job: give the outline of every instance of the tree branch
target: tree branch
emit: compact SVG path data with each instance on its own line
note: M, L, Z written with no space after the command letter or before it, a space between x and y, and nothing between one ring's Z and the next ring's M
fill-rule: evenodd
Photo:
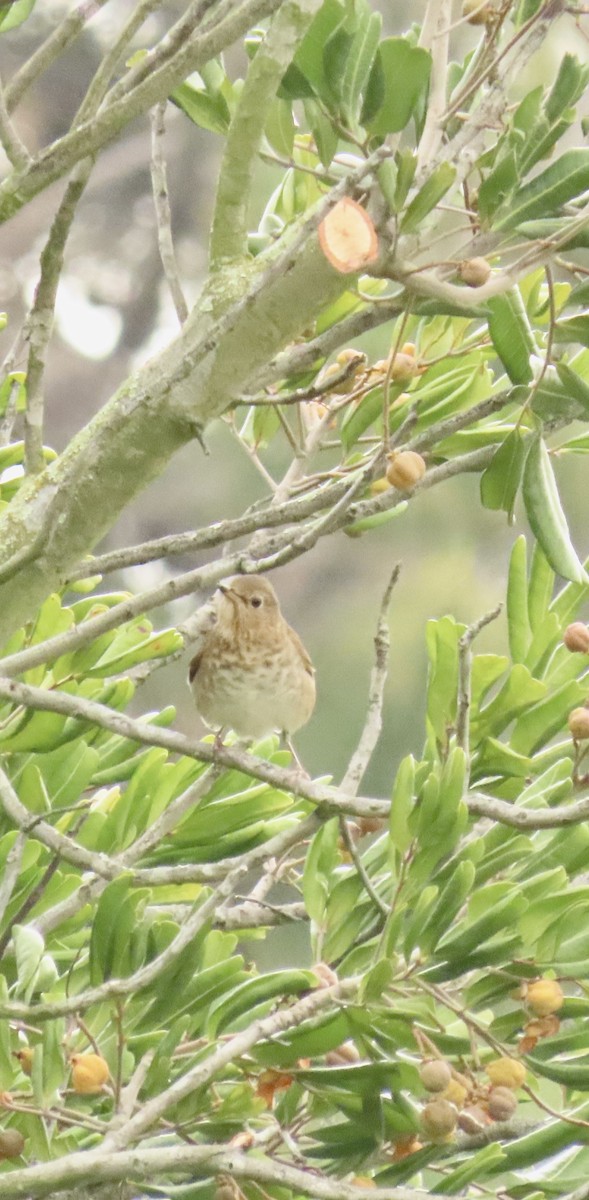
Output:
M45 468L43 446L45 357L53 329L55 301L64 261L64 251L78 205L91 173L94 160L89 158L80 163L67 187L51 227L48 239L40 258L40 276L35 291L33 303L25 324L24 337L29 347L27 367L27 397L24 424L25 450L25 467L27 474L37 474Z
M165 121L166 101L155 106L151 113L152 154L151 159L151 176L158 235L158 245L163 269L179 323L182 326L188 315L188 308L179 277L171 230L171 215L166 174L166 166L163 151L163 139L165 131Z
M279 84L322 0L283 0L251 64L229 129L220 170L211 235L210 258L213 269L226 262L241 258L246 254L250 195L257 154L268 117L268 109L274 98Z
M82 0L75 9L67 14L48 37L27 59L6 88L6 105L9 113L15 109L25 93L38 76L44 72L60 54L70 46L84 29L87 23L109 0Z

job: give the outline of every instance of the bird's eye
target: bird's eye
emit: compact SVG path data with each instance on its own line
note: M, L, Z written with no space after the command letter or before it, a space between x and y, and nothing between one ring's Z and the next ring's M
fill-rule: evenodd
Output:
M254 596L251 600L251 605L255 608L259 608L262 604L262 598L258 596Z

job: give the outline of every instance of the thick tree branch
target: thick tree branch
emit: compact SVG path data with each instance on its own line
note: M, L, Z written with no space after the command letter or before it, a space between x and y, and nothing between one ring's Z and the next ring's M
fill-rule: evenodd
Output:
M219 177L211 237L210 257L213 268L225 261L242 258L246 253L250 195L254 171L270 104L274 100L278 86L322 0L283 0L250 66L228 134Z

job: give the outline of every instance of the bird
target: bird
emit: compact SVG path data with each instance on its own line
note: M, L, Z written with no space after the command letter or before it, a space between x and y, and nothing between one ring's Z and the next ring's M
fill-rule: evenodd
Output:
M289 737L308 721L314 708L316 695L313 663L301 640L282 615L277 595L271 583L263 577L237 575L221 581L209 605L203 605L198 649L190 663L188 677L198 712L207 726L216 732L216 744L221 746L226 729L232 729L238 738L250 741L261 738L272 732L281 733L293 753Z

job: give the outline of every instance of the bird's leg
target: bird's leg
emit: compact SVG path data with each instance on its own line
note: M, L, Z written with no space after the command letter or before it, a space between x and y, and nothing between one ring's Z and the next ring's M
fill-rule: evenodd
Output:
M225 744L224 739L227 732L227 727L221 727L215 734L213 749L214 753L217 753L221 750L225 748Z
M281 741L283 744L289 751L293 759L297 773L300 777L308 780L311 777L304 767L297 753L293 743L287 732L283 730L280 735Z

